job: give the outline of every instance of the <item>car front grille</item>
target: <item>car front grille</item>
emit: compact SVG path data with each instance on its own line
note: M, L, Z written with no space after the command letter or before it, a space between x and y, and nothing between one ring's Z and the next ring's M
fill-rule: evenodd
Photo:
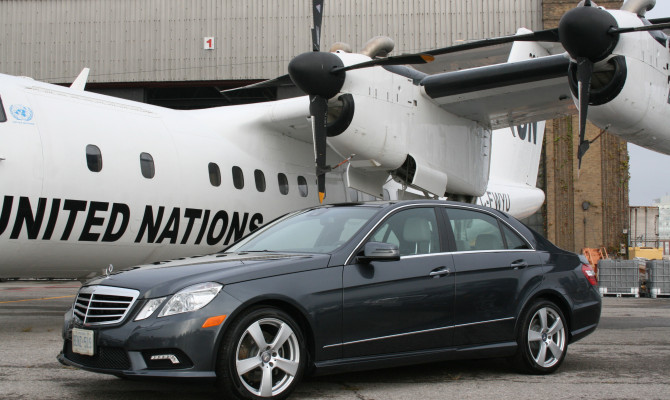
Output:
M88 286L80 289L74 304L74 315L81 323L87 326L112 324L117 323L122 321L129 311L139 295L139 291L135 290L105 286Z

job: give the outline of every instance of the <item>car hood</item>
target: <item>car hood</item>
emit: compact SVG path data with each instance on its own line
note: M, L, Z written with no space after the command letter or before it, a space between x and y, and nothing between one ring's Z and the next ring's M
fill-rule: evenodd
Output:
M133 267L113 273L108 276L101 276L88 281L84 286L101 285L140 290L140 298L153 298L171 295L184 288L194 284L205 282L217 282L225 285L244 281L294 273L327 267L330 258L328 254L280 253L261 252L257 253L222 253L205 256L199 256Z

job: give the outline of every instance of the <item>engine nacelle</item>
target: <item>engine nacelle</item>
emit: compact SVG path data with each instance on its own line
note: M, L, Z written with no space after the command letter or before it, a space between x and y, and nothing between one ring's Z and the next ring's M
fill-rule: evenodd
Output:
M619 42L608 62L610 72L600 76L608 77L598 87L598 82L593 83L588 116L589 120L602 128L606 129L626 140L641 146L666 153L670 152L670 131L667 124L667 116L670 111L668 71L669 51L662 41L655 40L653 34L648 32L637 32L621 35ZM636 16L624 11L611 11L620 26L640 26L644 23Z
M371 68L349 71L340 94L330 101L329 110L337 110L333 125L343 120L348 123L344 132L333 134L330 129L328 143L343 159L355 154L350 163L359 173L377 176L392 175L402 183L442 197L446 193L472 195L480 195L485 192L488 181L491 134L472 121L457 117L446 112L422 95L420 87L414 85L411 79L387 71L380 67ZM369 59L359 54L339 54L345 65ZM345 117L353 110L353 117ZM354 105L345 105L348 100Z

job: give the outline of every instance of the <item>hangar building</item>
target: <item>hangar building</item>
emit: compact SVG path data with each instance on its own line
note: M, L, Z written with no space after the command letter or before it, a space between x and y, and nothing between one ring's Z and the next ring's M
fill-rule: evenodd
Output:
M311 49L311 1L307 0L21 0L1 0L0 5L0 72L58 84L69 84L85 66L91 68L87 90L173 108L197 108L243 103L291 96L290 89L260 89L233 96L220 94L222 90L284 75L289 61L296 55ZM358 52L370 38L380 35L391 37L396 43L393 55L447 46L459 41L513 34L520 26L535 30L557 26L560 16L578 2L573 0L345 0L326 1L321 42L323 50L336 42L345 42ZM548 122L545 137L543 164L538 185L546 191L547 201L541 212L528 222L561 247L577 251L584 247L619 248L628 219L628 158L625 143L607 134L594 143L586 156L578 180L576 155L578 122L575 116ZM602 7L620 8L622 1L598 1ZM506 55L502 53L485 60L490 63L505 61ZM593 139L602 132L591 125L586 139ZM459 59L461 67L468 66L468 60Z

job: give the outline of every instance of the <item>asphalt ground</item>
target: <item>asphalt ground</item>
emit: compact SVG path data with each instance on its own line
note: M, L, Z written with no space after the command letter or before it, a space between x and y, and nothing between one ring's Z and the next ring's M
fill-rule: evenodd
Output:
M567 358L557 373L547 376L530 376L517 373L505 361L500 359L433 363L416 366L309 378L298 386L291 399L411 400L454 399L670 399L670 299L608 298L604 299L601 323L595 333L569 347ZM0 283L0 399L10 400L73 399L121 400L126 399L159 400L182 399L221 399L212 384L207 382L132 381L62 366L56 359L62 345L61 330L63 314L69 307L79 286L78 282L60 281L39 282L12 281Z

